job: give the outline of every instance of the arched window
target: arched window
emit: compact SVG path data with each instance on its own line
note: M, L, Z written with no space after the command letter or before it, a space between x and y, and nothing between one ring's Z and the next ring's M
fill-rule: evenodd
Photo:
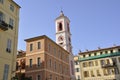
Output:
M58 31L62 31L63 29L62 23L59 23L58 26Z
M3 21L4 19L4 15L1 11L0 13L0 21Z

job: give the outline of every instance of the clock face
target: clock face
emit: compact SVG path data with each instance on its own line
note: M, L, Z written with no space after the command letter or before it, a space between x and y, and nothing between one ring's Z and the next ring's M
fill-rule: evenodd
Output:
M58 39L58 41L63 41L64 40L63 36L59 36Z

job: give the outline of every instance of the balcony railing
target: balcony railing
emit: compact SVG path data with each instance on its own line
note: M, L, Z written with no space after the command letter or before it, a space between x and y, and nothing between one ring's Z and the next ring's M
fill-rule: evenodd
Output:
M90 60L102 58L108 57L119 56L120 54L120 52L115 52L113 53L105 54L94 56L93 56L82 58L79 57L79 60L82 61Z
M4 31L8 30L8 24L4 21L0 20L0 29L2 29Z
M110 64L104 64L100 66L103 68L114 67L116 67L116 64L112 63Z

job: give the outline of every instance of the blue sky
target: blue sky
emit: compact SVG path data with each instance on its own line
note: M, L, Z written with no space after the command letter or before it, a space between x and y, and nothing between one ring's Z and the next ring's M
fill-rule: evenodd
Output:
M76 54L80 51L78 50L85 51L86 49L90 50L94 50L98 48L97 47L105 48L106 47L111 47L114 45L112 44L120 45L120 0L13 0L16 2L21 6L20 15L19 31L18 50L23 49L21 50L26 50L26 44L24 40L25 39L42 35L46 35L55 41L55 18L59 16L61 9L63 10L64 14L65 15L69 18L71 22L70 25L72 37L72 39L73 53Z

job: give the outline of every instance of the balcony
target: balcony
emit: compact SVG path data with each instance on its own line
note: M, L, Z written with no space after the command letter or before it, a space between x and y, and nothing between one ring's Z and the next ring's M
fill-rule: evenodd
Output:
M5 21L1 21L0 19L0 29L4 31L8 30L8 25Z
M113 53L105 54L94 56L93 56L82 58L79 57L79 60L82 61L91 60L103 58L116 56L120 56L120 52L115 52Z
M110 64L104 64L100 66L103 68L107 68L112 67L116 67L116 64L112 63Z

